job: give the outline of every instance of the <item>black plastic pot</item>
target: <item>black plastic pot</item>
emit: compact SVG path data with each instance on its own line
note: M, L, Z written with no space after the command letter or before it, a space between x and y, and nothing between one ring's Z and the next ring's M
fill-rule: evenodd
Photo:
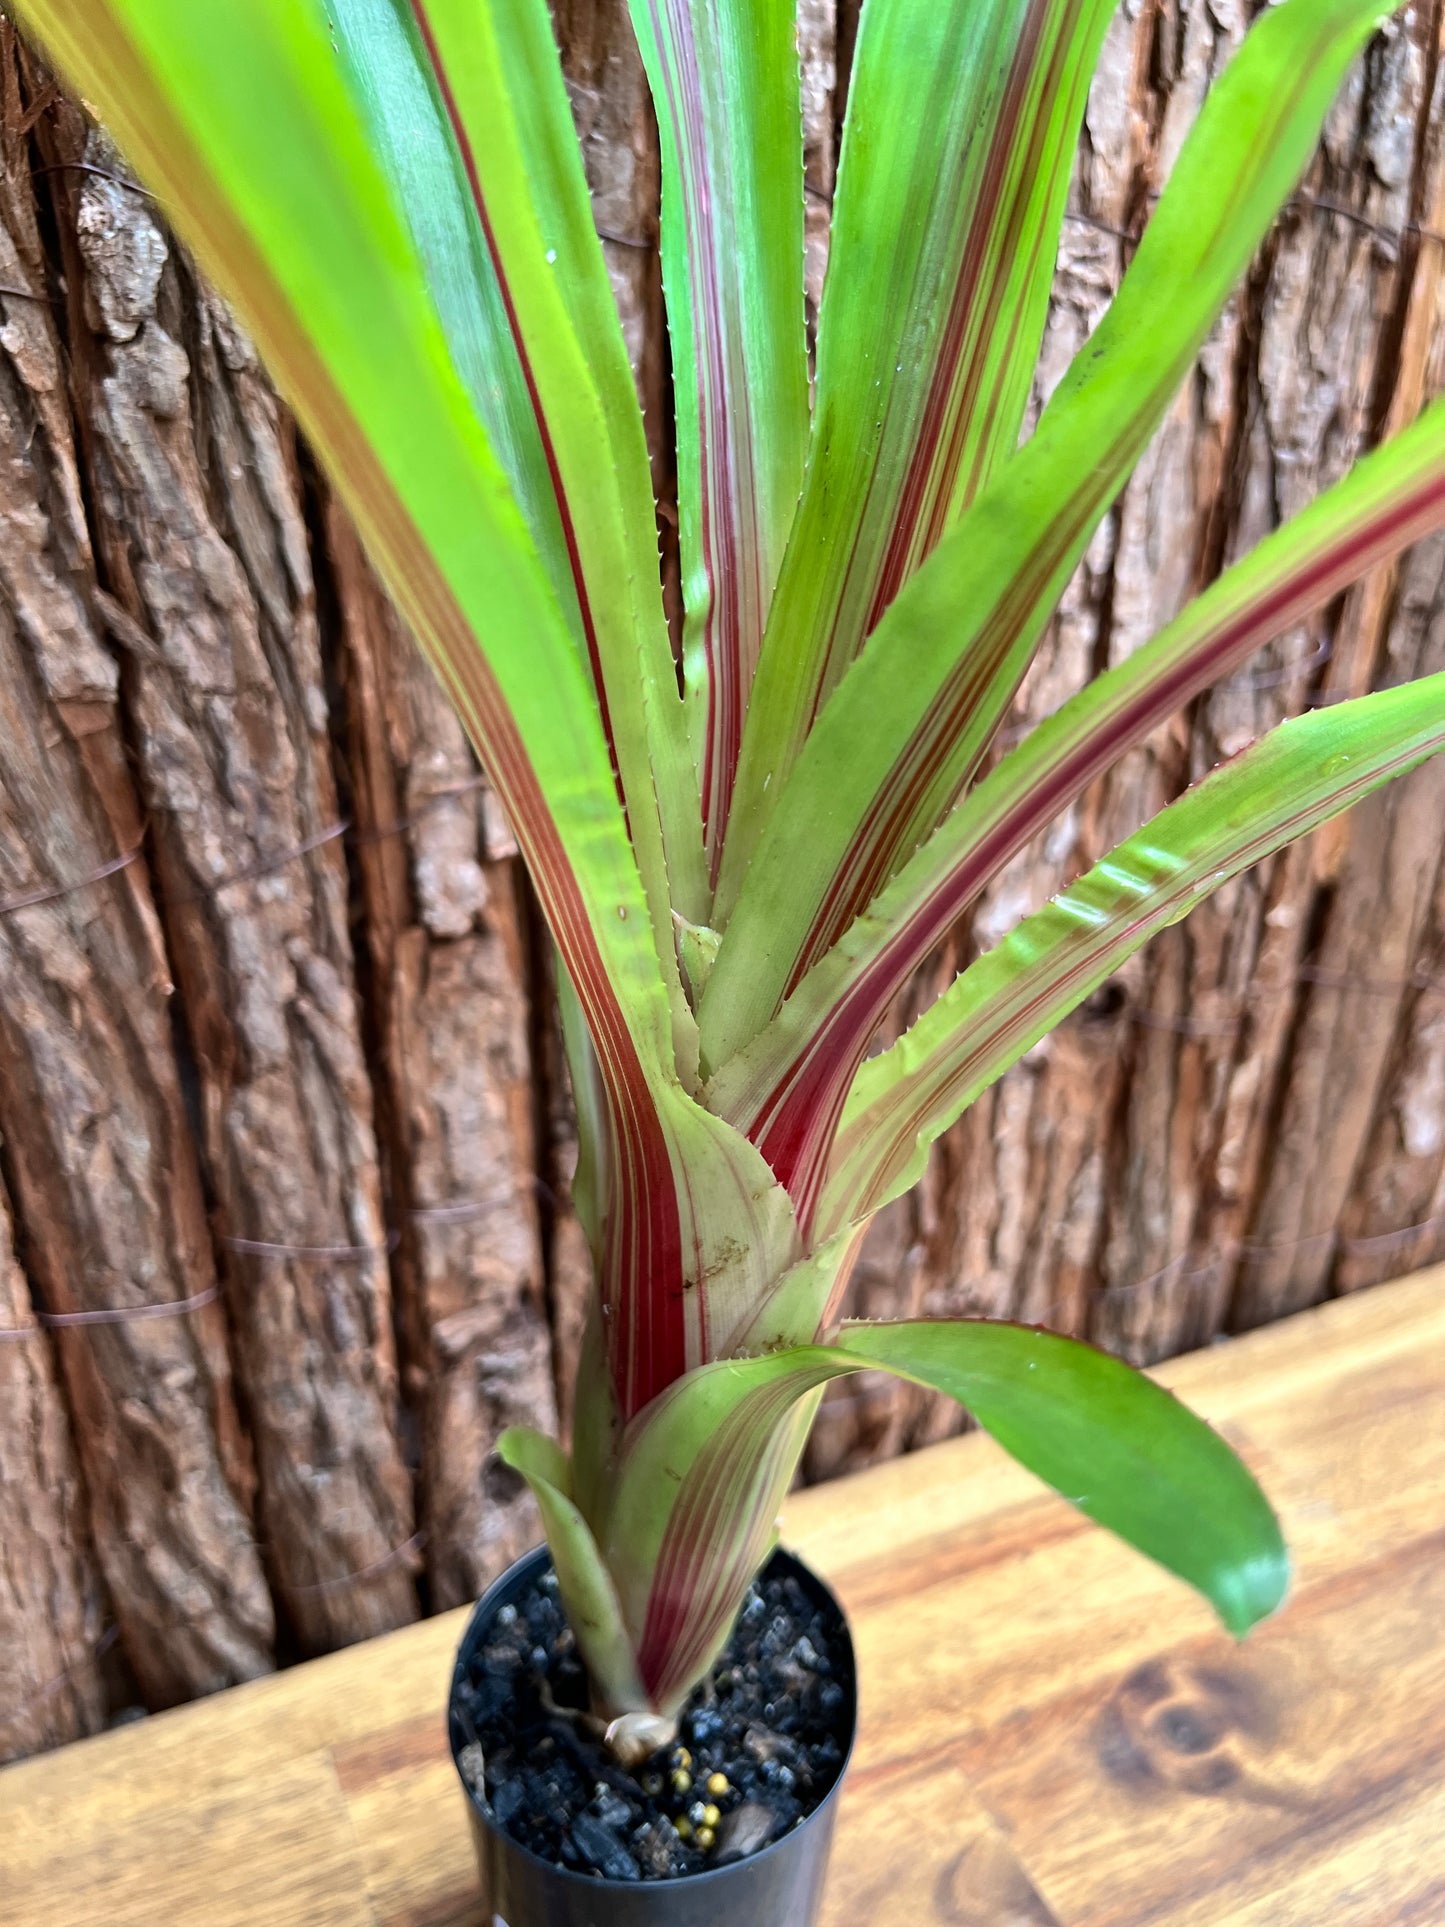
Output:
M489 1927L813 1927L819 1910L838 1799L856 1726L856 1689L851 1641L843 1611L827 1586L792 1554L779 1550L772 1555L766 1573L793 1577L838 1624L847 1653L848 1743L838 1779L818 1807L788 1834L745 1859L685 1877L647 1881L616 1881L580 1873L541 1859L504 1832L492 1818L487 1805L462 1778L485 1898L493 1913ZM551 1562L545 1546L523 1557L493 1584L475 1608L458 1651L447 1720L454 1763L468 1740L457 1713L457 1685L473 1652L484 1643L496 1614L535 1581Z

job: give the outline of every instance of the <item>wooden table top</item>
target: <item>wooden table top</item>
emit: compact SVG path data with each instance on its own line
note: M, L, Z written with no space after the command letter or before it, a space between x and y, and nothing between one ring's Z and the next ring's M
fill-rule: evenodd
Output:
M784 1536L834 1582L853 1619L863 1678L862 1728L835 1844L825 1927L1438 1927L1445 1922L1445 1267L1317 1310L1165 1367L1159 1375L1220 1426L1258 1471L1282 1514L1297 1560L1297 1588L1282 1614L1238 1647L1191 1595L1081 1519L974 1435L791 1498ZM0 1772L0 1923L12 1927L484 1927L467 1828L442 1729L447 1676L463 1615L456 1613Z

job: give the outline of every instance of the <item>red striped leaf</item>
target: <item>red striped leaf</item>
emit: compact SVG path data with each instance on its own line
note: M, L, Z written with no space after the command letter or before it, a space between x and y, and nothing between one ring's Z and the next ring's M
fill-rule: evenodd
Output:
M774 606L752 708L715 918L728 917L767 814L824 702L894 596L1016 443L1041 337L1071 164L1097 51L1116 0L978 0L963 6L929 0L870 0L862 15L852 70L819 333L816 411L806 479Z
M1000 472L896 599L826 706L774 808L742 887L700 1011L704 1065L714 1069L738 1051L945 815L974 776L1062 589L1100 518L1145 446L1221 306L1306 163L1339 80L1378 16L1377 0L1289 0L1262 15L1206 100L1112 307L1046 408L1034 436Z
M899 1041L861 1067L851 1088L817 1218L819 1235L829 1235L869 1214L917 1181L931 1142L988 1086L1155 933L1180 919L1210 891L1445 747L1445 672L1288 721L1191 789L968 968Z
M941 938L1003 867L1131 746L1263 644L1321 607L1361 575L1445 521L1445 403L1435 403L1413 427L1358 465L1352 473L1218 580L1151 642L1086 688L1031 734L948 817L798 987L766 1029L711 1080L709 1105L748 1132L791 1193L805 1224L811 1215L847 1089L892 999Z
M1220 1437L1169 1394L1119 1360L1063 1336L1011 1324L971 1320L844 1326L836 1344L803 1346L709 1367L675 1388L635 1422L625 1439L603 1542L651 1706L673 1714L722 1645L775 1530L775 1514L796 1465L819 1389L833 1377L878 1367L959 1399L1006 1450L1079 1509L1203 1593L1229 1628L1240 1634L1279 1605L1288 1581L1288 1561L1276 1519L1253 1478Z
M692 1018L678 975L672 917L674 905L698 919L708 910L697 787L660 595L654 506L642 418L597 233L546 0L393 0L413 17L444 112L496 284L555 497L587 658L622 791L673 1010L675 1057L686 1082L695 1056Z
M715 868L728 818L745 712L774 586L801 484L808 418L803 292L803 188L798 58L792 0L629 0L659 124L663 167L662 256L674 379L685 628L684 667L708 852Z

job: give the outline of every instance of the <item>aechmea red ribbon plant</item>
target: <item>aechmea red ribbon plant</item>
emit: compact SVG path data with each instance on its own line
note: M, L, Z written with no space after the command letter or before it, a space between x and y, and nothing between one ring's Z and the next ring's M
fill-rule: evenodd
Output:
M799 68L790 0L630 0L662 137L662 264L672 351L683 601L680 660L664 617L648 453L545 0L24 0L19 12L112 132L251 331L456 705L512 823L563 966L565 1030L583 1140L577 1193L596 1267L571 1450L524 1429L499 1444L535 1492L571 1622L619 1754L658 1742L718 1650L764 1555L823 1385L866 1366L953 1394L1011 1454L1096 1520L1203 1592L1237 1633L1278 1606L1288 1566L1276 1520L1251 1476L1215 1434L1151 1381L1077 1341L1001 1322L840 1323L847 1274L871 1215L917 1179L933 1138L1133 951L1217 886L1445 745L1445 675L1350 700L1287 723L1201 781L968 967L901 1038L870 1057L881 1016L933 945L1032 837L1173 710L1445 517L1445 409L1437 405L1224 575L1160 633L999 756L998 734L1060 594L1312 151L1341 78L1383 16L1379 0L1287 0L1261 14L1205 101L1106 314L1022 440L1081 115L1113 0L867 0L861 11L811 385L805 330Z

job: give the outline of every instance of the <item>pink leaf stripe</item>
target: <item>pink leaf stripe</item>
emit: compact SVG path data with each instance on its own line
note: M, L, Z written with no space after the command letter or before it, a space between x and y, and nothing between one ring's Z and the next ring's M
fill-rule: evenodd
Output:
M1248 98L1255 147L1195 216L1192 198L1217 147L1231 148L1251 67L1233 64L1186 144L1165 195L1109 310L1046 408L1033 436L982 493L894 602L836 688L769 819L728 929L731 934L770 913L778 920L770 959L785 996L947 814L973 778L1027 667L1049 612L1093 529L1158 422L1236 274L1303 159L1326 92L1324 66L1343 63L1347 39L1335 10L1303 7L1268 16L1255 42L1274 63L1267 99ZM806 882L787 907L786 854L794 831L811 820L816 840ZM1307 43L1284 62L1275 43L1301 24ZM712 991L725 1026L729 1007L715 986L727 981L725 952ZM1338 0L1352 22L1354 0ZM1188 298L1177 292L1188 269Z
M740 1399L698 1452L674 1500L652 1580L638 1654L640 1674L653 1706L667 1706L697 1674L730 1628L742 1596L759 1563L796 1458L796 1442L784 1421L797 1400L832 1371L798 1371L762 1386Z
M745 873L776 796L856 655L908 580L1014 449L1036 359L1087 81L1112 0L978 0L966 8L898 0L864 15L845 130L830 272L821 318L816 416L810 464L761 655L756 712L747 718L740 769L741 800L718 886L724 919L745 887Z
M1037 176L1020 162L1011 138L1027 126L1026 109L1031 94L1053 104L1067 89L1074 52L1074 32L1086 0L1073 0L1060 14L1052 0L1033 0L1019 30L958 275L951 290L935 366L863 630L852 646L862 645L904 583L940 540L948 525L984 481L995 453L995 422L1004 401L998 383L984 391L1001 328L1012 350L1023 317L1017 309L1004 313L1010 270L1026 255L1032 278L1044 247L1053 248L1055 238L1044 223L1031 217ZM1050 203L1073 161L1073 147L1058 142L1052 156L1045 202ZM1038 52L1048 26L1048 54L1041 71ZM1030 129L1035 141L1048 129L1045 123Z
M976 740L966 760L950 767L950 753L985 707L1000 721L1027 664L1021 659L1005 680L1005 668L1023 635L1042 626L1049 588L1092 526L1094 503L1075 496L1023 563L972 647L960 659L869 805L825 893L788 980L788 995L881 888L895 868L909 832L926 812L937 822L973 777L987 749L992 730L974 730Z
M879 1207L895 1190L920 1148L1141 944L1186 913L1202 894L1299 837L1445 746L1445 710L1436 728L1420 727L1391 753L1372 754L1356 739L1356 773L1343 782L1340 770L1314 782L1309 796L1289 812L1273 814L1246 837L1228 829L1163 873L1153 837L1168 841L1170 815L1195 812L1201 793L1216 787L1247 760L1280 753L1280 738L1313 718L1287 725L1219 769L1074 886L1020 926L997 950L987 953L957 981L954 993L981 979L976 1005L929 1050L901 1040L916 1060L905 1075L849 1116L834 1144L824 1196L817 1217L824 1235ZM1325 714L1336 717L1386 699L1366 697ZM1133 860L1156 874L1130 875L1119 863L1133 847ZM1021 959L1017 968L1000 968L1011 950ZM1445 675L1427 680L1445 689Z
M375 554L389 561L388 579L471 735L510 822L587 1020L614 1126L615 1190L603 1270L611 1295L608 1318L613 1378L625 1414L636 1411L682 1372L687 1361L681 1289L659 1292L651 1317L631 1316L623 1297L681 1277L682 1234L670 1152L634 1038L601 953L585 899L510 709L462 611L342 399L318 363L307 374L305 416L347 487L348 501Z
M514 730L510 741L510 778L503 777L493 748L483 753L533 876L554 879L554 893L539 892L582 1002L599 1062L612 1128L611 1173L616 1193L605 1216L607 1247L600 1257L612 1375L624 1415L630 1416L685 1368L687 1352L682 1268L683 1236L669 1146L627 1026L588 926L587 913L559 839L537 834L551 825L550 812ZM471 193L530 398L554 491L576 593L593 682L618 793L626 814L597 629L576 529L551 432L471 143L424 0L410 0ZM465 718L479 718L486 708L503 701L471 635L449 646L440 667ZM462 692L467 682L491 684L485 691ZM579 975L584 930L588 939L585 971ZM570 929L577 937L570 945L562 935ZM652 1299L644 1316L642 1294Z
M435 664L473 735L507 814L587 1021L612 1121L614 1194L605 1216L609 1240L601 1265L613 1380L625 1417L640 1409L685 1369L687 1348L682 1284L682 1226L670 1148L631 1031L596 941L586 905L536 775L489 668L456 606L438 581L433 592L457 628L435 656ZM643 1292L651 1298L648 1316L639 1316L638 1297Z
M535 418L554 494L577 598L592 677L619 795L625 809L599 643L575 526L551 432L516 309L514 297L483 192L475 155L423 0L410 0L412 13L423 42L465 172Z
M947 870L931 876L928 845L897 879L903 896L912 870L921 873L911 906L901 919L892 903L880 904L874 927L887 933L837 996L822 1022L807 1026L800 1049L776 1078L754 1115L740 1120L793 1198L803 1224L811 1223L847 1089L891 1000L930 951L1010 860L1133 745L1271 638L1318 609L1367 571L1445 521L1445 473L1439 460L1409 487L1392 493L1352 530L1330 529L1244 605L1224 595L1215 622L1203 624L1187 649L1163 658L1154 674L1138 675L1139 659L1095 683L1087 696L1044 725L1037 752L1027 741L960 809L974 833Z
M588 905L508 703L453 592L359 423L247 230L242 226L115 19L108 11L95 13L90 31L103 37L103 57L136 109L128 122L132 147L149 159L152 177L162 179L183 230L206 242L209 261L232 290L244 289L246 315L261 352L278 375L309 437L322 454L382 574L458 709L511 824L586 1017L617 1128L617 1192L607 1266L614 1293L680 1276L681 1230L669 1150L628 1021L600 950ZM651 1320L611 1318L612 1328L627 1330L626 1347L612 1361L619 1394L635 1411L684 1368L685 1348L680 1289Z
M770 592L764 562L769 546L756 489L756 461L736 281L726 259L729 222L723 219L709 167L704 86L690 0L646 0L657 49L668 121L675 135L677 173L686 235L687 302L694 339L693 367L674 367L674 379L695 386L696 474L681 473L680 487L696 487L697 553L684 556L684 596L689 627L697 626L705 669L706 713L700 776L704 832L714 879L736 774L746 703L761 640Z

